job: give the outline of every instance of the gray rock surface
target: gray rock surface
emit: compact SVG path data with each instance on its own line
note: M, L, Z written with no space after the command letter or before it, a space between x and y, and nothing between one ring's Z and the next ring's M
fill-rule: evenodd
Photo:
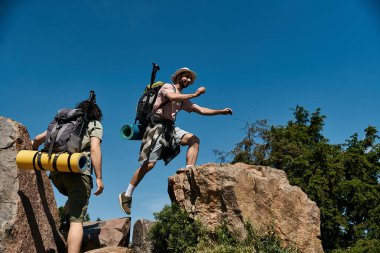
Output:
M82 244L82 250L85 251L106 247L128 247L130 235L131 218L118 218L120 219L115 219L96 222L83 222L84 234Z
M125 247L105 247L103 248L87 251L85 252L87 253L130 253L131 251L131 250Z
M132 252L135 253L149 253L153 252L152 249L152 244L149 235L150 228L154 225L155 222L144 219L140 219L135 222L133 231L132 248Z
M25 252L31 253L36 252L64 252L65 242L58 230L60 224L57 207L51 183L45 172L25 171L19 170L16 166L15 159L18 151L24 149L30 149L30 138L26 128L19 123L7 118L0 117L0 252L14 253Z

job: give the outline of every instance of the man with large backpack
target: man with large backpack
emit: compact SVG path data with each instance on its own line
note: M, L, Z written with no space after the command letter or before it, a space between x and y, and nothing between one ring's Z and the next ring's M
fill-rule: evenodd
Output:
M93 194L98 195L102 193L104 188L102 177L102 155L100 146L103 134L103 129L100 122L102 118L102 113L95 100L90 99L80 102L75 109L64 109L59 111L53 122L49 125L48 130L36 136L32 142L33 149L37 150L40 145L45 142L45 146L43 151L48 152L49 148L54 153L51 158L61 152L69 152L70 148L65 145L72 141L73 137L63 139L65 129L72 127L74 131L75 125L79 124L79 130L75 130L81 133L76 137L79 141L79 150L75 151L84 153L88 158L86 168L83 173L78 173L51 171L49 177L59 192L68 197L67 201L64 208L65 214L69 221L69 227L67 239L68 248L67 253L80 252L81 245L83 237L83 221L86 214L91 191L93 186L92 177L92 170L95 170L97 189ZM55 136L54 140L51 140L50 136ZM61 130L56 133L54 133L57 129ZM83 124L77 123L82 122Z
M153 107L154 114L149 118L151 122L147 128L144 134L140 150L139 162L142 164L134 173L126 191L119 194L119 203L126 214L131 214L132 194L134 190L143 178L147 172L154 168L156 161L162 159L167 165L179 152L179 145L188 146L186 158L186 167L195 166L199 150L199 138L193 134L174 126L177 113L181 110L183 110L209 116L216 115L232 115L232 110L228 108L217 110L199 106L191 102L190 99L198 97L206 92L206 87L199 87L194 94L183 94L183 90L194 83L197 76L195 72L187 68L180 68L171 77L173 84L165 83L159 91L158 95Z

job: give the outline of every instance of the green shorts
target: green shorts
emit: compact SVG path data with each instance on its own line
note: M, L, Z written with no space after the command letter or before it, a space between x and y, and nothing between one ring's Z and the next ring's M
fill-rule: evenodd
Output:
M51 173L50 178L52 182L59 192L68 197L68 199L64 207L65 213L69 218L70 222L82 222L86 214L87 210L92 187L93 187L92 177L88 175L77 173L61 173Z

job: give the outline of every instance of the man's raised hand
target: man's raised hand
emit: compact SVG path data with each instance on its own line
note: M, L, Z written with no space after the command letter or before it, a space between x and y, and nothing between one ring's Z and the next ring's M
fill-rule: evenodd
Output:
M195 93L197 97L200 96L200 95L205 93L206 92L206 88L202 86L203 87L198 88L196 92Z

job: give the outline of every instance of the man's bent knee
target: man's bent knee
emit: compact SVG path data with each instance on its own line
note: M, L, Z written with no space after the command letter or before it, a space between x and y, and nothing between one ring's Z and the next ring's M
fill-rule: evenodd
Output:
M196 135L192 134L188 134L184 135L180 143L182 145L193 146L191 145L198 144L199 146L200 140Z
M198 144L200 144L200 140L197 136L193 135L192 135L189 140L189 144L188 145L190 146L196 144L200 145Z
M154 167L156 163L157 162L145 162L142 167L144 167L144 169L148 171L154 168Z

